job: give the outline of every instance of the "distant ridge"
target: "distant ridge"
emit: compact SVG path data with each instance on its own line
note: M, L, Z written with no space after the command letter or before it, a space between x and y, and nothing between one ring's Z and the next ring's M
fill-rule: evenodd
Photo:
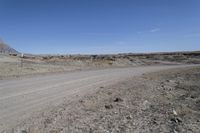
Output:
M1 39L0 40L0 54L19 54L19 52L9 46Z

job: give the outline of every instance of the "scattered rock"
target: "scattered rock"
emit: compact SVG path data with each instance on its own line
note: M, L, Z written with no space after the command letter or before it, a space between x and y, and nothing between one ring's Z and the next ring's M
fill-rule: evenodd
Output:
M115 97L114 102L122 102L124 100L120 98L116 98Z
M191 98L193 99L197 98L193 95L191 95Z
M151 103L149 101L145 100L143 103L142 108L142 110L147 110L149 108Z
M110 105L105 105L105 108L108 109L112 109L113 107L113 105L109 104Z
M130 119L128 120L132 119L132 116L130 115L125 117L127 118L125 119Z
M176 123L176 118L172 118L170 119L171 121Z
M183 120L179 117L178 117L171 118L171 121L177 123L181 123L182 121Z
M52 117L53 114L51 113L48 118L57 118L55 119L47 119L45 124L43 119L47 117L43 116L42 121L40 118L36 124L39 128L36 127L36 131L45 128L44 131L47 132L55 131L56 132L61 132L60 125L61 127L64 121L64 129L62 132L105 132L170 132L174 133L185 132L199 132L199 121L200 123L199 115L195 112L197 112L200 106L199 93L199 89L193 90L193 86L200 83L197 79L193 79L189 82L183 83L187 80L180 82L180 88L175 89L175 84L167 83L169 84L164 84L164 88L160 89L161 87L160 80L162 79L156 75L155 77L160 82L153 82L156 81L153 77L152 80L141 79L141 81L126 83L123 84L122 88L118 88L118 86L114 86L109 88L99 90L101 91L93 95L83 97L83 98L76 101L69 105L65 104L66 111L63 111L60 115L56 116L59 111L57 108L55 113L54 111L56 117ZM27 127L22 130L27 129L28 132L32 132L32 127L30 131ZM169 82L173 81L173 82L177 81L176 77L175 79L169 80ZM32 125L28 125L26 126L35 126L33 121ZM192 99L193 96L196 99ZM168 76L167 74L163 76ZM22 129L21 128L20 133L21 133Z
M174 133L178 133L175 129L174 132Z
M179 117L176 118L178 123L182 123L182 119Z
M173 113L176 117L177 116L177 112L173 109Z
M21 133L29 133L25 130L22 130Z

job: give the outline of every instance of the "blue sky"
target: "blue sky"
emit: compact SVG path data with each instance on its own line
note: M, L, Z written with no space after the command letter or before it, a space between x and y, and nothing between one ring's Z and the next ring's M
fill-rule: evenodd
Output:
M137 52L177 51L200 50L200 0L0 0L0 37L7 43L19 51L28 53L43 54L75 54L79 53L83 54L87 54Z

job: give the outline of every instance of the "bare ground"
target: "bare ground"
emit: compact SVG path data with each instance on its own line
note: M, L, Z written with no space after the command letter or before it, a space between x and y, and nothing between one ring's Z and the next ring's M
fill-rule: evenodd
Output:
M116 68L100 70L80 71L73 72L69 73L65 73L55 74L43 76L36 76L27 78L19 79L6 79L0 81L0 129L3 130L13 126L24 119L31 117L33 113L40 112L44 109L48 107L52 107L60 104L64 100L68 101L72 100L76 100L79 96L83 96L83 95L96 90L102 85L104 86L116 83L116 82L124 80L133 76L137 76L143 74L147 72L151 72L165 69L185 67L185 65L181 66L156 66L128 68Z
M185 68L173 69L151 73L146 73L141 76L133 77L126 81L121 82L108 86L102 86L96 91L92 92L88 92L85 96L81 97L77 96L76 100L70 101L66 101L59 105L48 109L37 115L24 121L20 124L11 130L7 130L7 132L21 132L25 133L27 132L36 133L40 132L42 133L49 132L53 133L62 132L122 132L150 132L154 133L165 132L196 133L200 131L200 67L189 67Z

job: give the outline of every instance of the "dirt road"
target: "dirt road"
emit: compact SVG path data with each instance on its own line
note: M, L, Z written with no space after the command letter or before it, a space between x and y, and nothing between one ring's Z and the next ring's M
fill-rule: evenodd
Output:
M83 71L53 75L40 76L23 79L1 80L0 83L0 131L14 125L36 113L46 108L47 107L56 105L60 104L64 100L72 100L87 93L95 90L102 86L113 84L118 81L131 77L143 74L144 73L153 72L173 68L182 67L186 66L150 66L148 67L122 68L110 69L101 70Z

